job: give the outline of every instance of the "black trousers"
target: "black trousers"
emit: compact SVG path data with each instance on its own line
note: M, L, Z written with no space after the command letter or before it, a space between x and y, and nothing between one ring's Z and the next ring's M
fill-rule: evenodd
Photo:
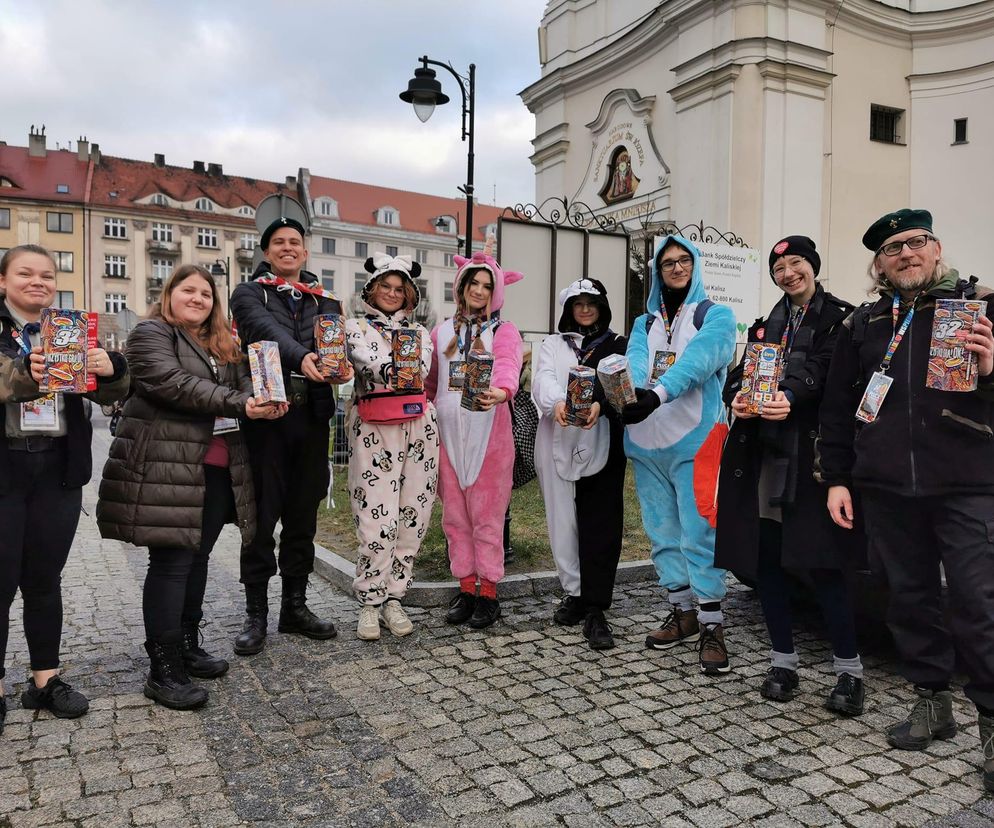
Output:
M774 520L760 519L760 543L757 572L757 587L773 651L788 654L794 652L791 603L791 582L781 564L782 540L782 525ZM851 659L859 655L850 593L844 572L838 569L814 568L808 571L811 587L818 601L835 656L844 659Z
M52 450L41 452L8 451L9 466L6 470L8 491L0 495L0 662L0 679L5 675L5 658L8 639L10 607L19 587L23 598L23 624L29 652L31 670L46 670L58 668L63 618L61 574L67 560L78 524L82 498L82 488L66 489L62 484L65 446L62 438Z
M316 417L308 405L292 406L285 416L275 421L249 421L244 428L254 479L257 516L257 529L253 541L241 548L241 582L245 584L264 584L277 572L275 528L278 521L282 522L279 544L278 572L288 578L306 578L313 570L317 509L326 495L329 482L328 460L330 429L328 420Z
M624 513L624 484L627 462L620 437L616 440L612 434L612 444L607 464L599 473L576 480L574 497L576 509L581 600L589 607L607 610L612 602L614 585L622 548Z
M147 640L174 642L179 640L182 626L199 623L202 617L202 607L207 581L209 556L225 524L231 521L235 513L235 505L229 469L205 465L206 488L203 513L201 544L198 549L174 547L149 547L149 565L143 591L143 614Z
M902 675L912 683L939 684L950 681L955 665L954 642L968 676L965 693L974 703L988 709L994 708L994 495L963 494L910 498L874 489L861 489L872 562L884 570L890 589L887 622L902 660ZM944 613L941 589L940 562L945 573L948 592L948 610Z

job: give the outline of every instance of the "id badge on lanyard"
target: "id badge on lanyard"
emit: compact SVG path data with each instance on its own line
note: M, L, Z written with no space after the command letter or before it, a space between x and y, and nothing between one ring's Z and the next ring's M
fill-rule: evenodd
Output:
M20 404L20 429L24 432L56 432L60 430L60 421L58 403L55 394L48 394L37 399Z
M855 413L857 421L870 424L876 420L894 379L886 374L895 353L909 327L915 311L918 297L914 301L899 329L897 323L900 306L900 294L895 292L892 308L893 334L879 369L872 374Z
M656 350L654 354L652 365L649 378L649 386L655 385L659 380L672 366L676 360L676 352L667 350Z

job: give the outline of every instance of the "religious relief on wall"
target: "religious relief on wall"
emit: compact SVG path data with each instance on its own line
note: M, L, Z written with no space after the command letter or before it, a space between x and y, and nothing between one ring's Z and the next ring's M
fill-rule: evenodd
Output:
M607 166L604 185L600 192L600 196L606 204L611 204L629 199L635 195L641 179L633 172L631 154L627 146L621 145L615 149Z

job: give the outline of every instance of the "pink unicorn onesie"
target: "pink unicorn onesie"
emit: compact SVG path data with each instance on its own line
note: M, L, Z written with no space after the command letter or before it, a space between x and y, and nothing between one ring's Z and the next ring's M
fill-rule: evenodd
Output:
M495 587L504 574L502 525L511 495L514 454L510 402L517 389L522 361L522 338L513 324L500 318L505 287L524 278L520 272L503 271L492 255L492 237L482 252L475 252L471 258L455 257L458 269L456 284L457 314L432 330L433 358L426 389L436 408L441 442L439 492L443 510L442 528L447 539L451 571L460 584L460 591L450 606L445 620L454 624L468 623L478 629L492 625L501 615ZM466 366L472 353L492 355L493 362L490 386L477 399L477 410L469 410L461 405Z

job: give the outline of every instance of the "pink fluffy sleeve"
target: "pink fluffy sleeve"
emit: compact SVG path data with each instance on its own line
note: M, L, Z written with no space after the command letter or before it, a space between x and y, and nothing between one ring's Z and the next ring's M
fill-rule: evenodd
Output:
M433 348L432 353L431 364L428 375L425 382L426 395L429 400L434 401L437 392L438 384L439 359L438 354L438 325L431 332L430 336Z
M491 385L506 391L509 397L513 397L518 388L522 364L522 339L516 327L511 322L502 322L494 335L493 347L494 363Z

